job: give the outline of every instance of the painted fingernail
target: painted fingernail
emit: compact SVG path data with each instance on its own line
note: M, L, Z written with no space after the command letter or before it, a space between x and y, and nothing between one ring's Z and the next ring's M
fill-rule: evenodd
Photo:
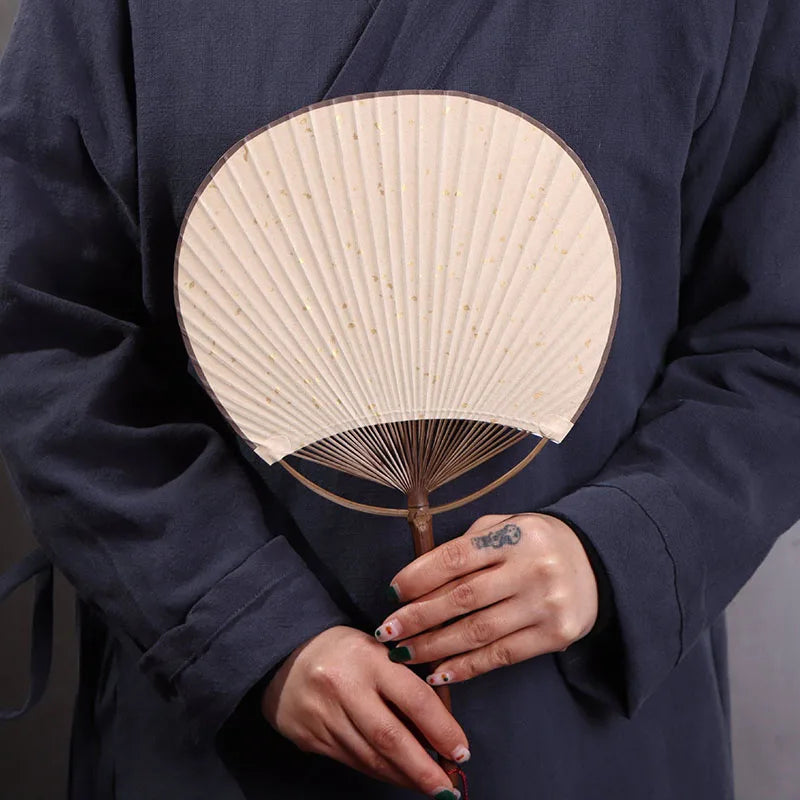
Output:
M393 582L387 588L387 595L392 602L397 603L401 603L400 593L397 584Z
M454 762L461 763L468 761L470 758L470 752L466 746L462 745L458 745L452 753L451 758Z
M413 653L410 646L400 646L389 651L389 659L394 662L405 662L411 660L413 657Z
M433 673L427 676L426 681L431 685L440 685L451 682L454 675L450 672L446 671L442 672Z
M396 618L391 618L383 625L377 628L374 635L377 640L383 642L390 641L401 637L403 630L402 626Z
M459 790L453 787L437 787L434 791L433 796L435 800L460 800L461 794Z

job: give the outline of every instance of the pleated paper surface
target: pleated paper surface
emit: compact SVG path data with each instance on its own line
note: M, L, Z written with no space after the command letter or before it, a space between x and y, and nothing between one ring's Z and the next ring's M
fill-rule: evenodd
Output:
M422 418L461 418L500 423L559 441L568 433L602 365L615 320L619 273L613 232L600 196L574 154L546 129L512 109L476 96L410 91L347 98L304 109L246 138L222 157L199 190L186 217L176 257L176 298L181 324L194 362L221 409L269 463L327 436L377 423Z

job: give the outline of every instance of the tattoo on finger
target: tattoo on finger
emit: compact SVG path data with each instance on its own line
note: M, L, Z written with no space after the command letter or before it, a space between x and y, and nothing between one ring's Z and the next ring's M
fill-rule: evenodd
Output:
M473 544L477 549L481 549L491 547L497 549L507 546L512 546L518 543L521 537L521 530L517 524L509 523L498 529L483 535L472 537L471 540Z

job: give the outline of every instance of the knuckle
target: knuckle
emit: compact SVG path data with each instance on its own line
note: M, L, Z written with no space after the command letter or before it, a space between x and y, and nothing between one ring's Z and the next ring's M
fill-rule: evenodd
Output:
M441 751L443 747L448 754L464 736L460 731L460 726L450 712L442 708L440 713L432 714L430 719L426 722L424 733L429 742L437 749Z
M440 566L448 571L455 571L464 567L466 562L466 554L462 545L459 540L450 540L442 545L439 551Z
M548 581L552 581L558 578L561 574L562 566L560 558L554 554L549 554L540 558L537 563L537 567L538 577Z
M545 600L545 608L548 615L555 624L559 624L567 612L567 598L562 592L554 592L547 596Z
M471 679L483 673L484 671L475 659L470 659L460 666L459 667L459 673L464 674L467 679Z
M395 723L387 722L379 725L372 731L372 743L380 752L392 752L397 748L401 740L401 732L399 727Z
M437 698L436 692L430 684L424 684L407 692L405 696L409 711L414 719L418 719L427 714L431 710L431 705Z
M336 669L327 665L317 664L311 670L309 676L309 682L311 687L327 694L337 691L340 687L341 683L341 676Z
M415 782L424 792L430 796L434 788L442 785L440 772L430 768L419 768L414 776Z
M575 619L570 614L562 613L555 618L554 623L554 629L557 639L563 644L570 644L579 638L580 634L580 627Z
M405 615L412 628L418 630L424 630L428 627L424 605L421 603L413 603L404 609ZM408 634L407 635L403 638L407 638Z
M493 646L491 654L491 661L496 666L508 666L514 663L515 659L511 648L506 644L500 644Z
M493 638L495 625L486 618L479 616L469 616L465 622L466 628L466 636L470 644L475 645L481 645L490 642Z
M322 709L319 700L319 696L312 692L308 692L298 700L296 708L298 720L310 720L319 718Z
M369 770L378 775L385 776L390 773L389 765L386 760L381 754L374 750L372 750L364 757Z
M476 593L474 587L471 582L462 582L455 586L451 593L451 599L454 606L461 609L469 609L474 607L476 602Z

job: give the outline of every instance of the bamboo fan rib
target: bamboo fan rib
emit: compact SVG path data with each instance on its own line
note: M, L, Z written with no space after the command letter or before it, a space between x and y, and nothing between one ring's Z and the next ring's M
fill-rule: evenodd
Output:
M527 437L526 432L498 425L466 420L434 419L376 425L336 434L299 450L296 456L409 493L418 490L429 493Z
M461 93L399 92L344 98L308 107L251 134L219 160L195 197L185 219L176 256L176 301L184 334L199 372L220 407L261 457L271 464L291 453L408 492L417 487L429 492L530 434L561 441L584 406L604 362L615 320L619 287L616 245L608 216L596 187L574 154L558 137L525 115L493 101Z

